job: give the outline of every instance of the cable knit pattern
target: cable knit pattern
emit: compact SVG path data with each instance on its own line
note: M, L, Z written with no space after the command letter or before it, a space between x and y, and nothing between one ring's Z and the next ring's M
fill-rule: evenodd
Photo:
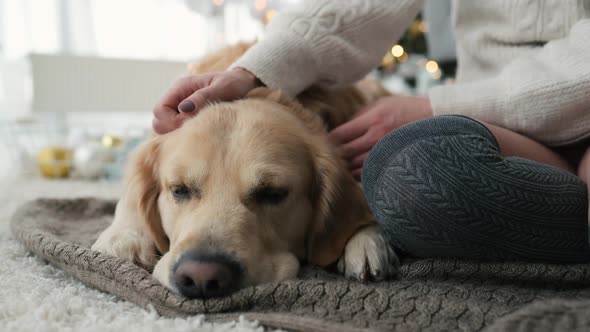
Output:
M386 234L389 242L412 256L425 257L458 257L499 261L525 261L571 263L590 262L587 217L588 203L587 186L580 178L569 172L543 164L520 158L502 158L498 144L488 129L476 121L462 116L441 116L413 123L394 131L380 141L371 151L364 165L362 182L369 206Z
M293 97L313 84L328 87L335 87L349 84L362 78L368 72L379 64L385 52L402 34L420 8L423 1L400 0L396 1L380 0L349 0L345 2L326 0L308 0L286 12L277 15L268 26L265 36L231 67L243 67L254 73L269 87L281 89Z
M457 84L432 88L429 94L435 114L462 114L492 123L524 134L548 145L565 145L590 137L590 0L500 0L488 1L454 0L454 26L456 34L459 67ZM243 67L254 73L270 87L284 90L292 96L315 84L330 87L334 87L350 84L362 77L378 64L387 48L398 39L421 7L423 1L351 0L347 1L311 0L298 7L277 16L268 27L264 38L233 65Z
M209 320L236 319L240 314L270 327L304 331L365 331L370 330L413 331L478 331L486 329L492 331L587 330L590 304L590 265L565 265L510 263L484 263L447 259L428 259L403 262L400 280L367 284L351 281L317 269L304 268L299 279L247 288L227 298L205 300L188 300L172 293L163 287L146 271L126 261L89 250L89 246L112 219L117 202L95 199L40 199L22 206L14 215L11 225L13 233L31 251L75 276L85 283L142 306L153 306L161 315L177 317L206 312Z

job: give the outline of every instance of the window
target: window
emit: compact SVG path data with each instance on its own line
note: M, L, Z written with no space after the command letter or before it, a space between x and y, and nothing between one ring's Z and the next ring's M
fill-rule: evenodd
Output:
M263 22L250 15L250 1L229 1L216 13L205 10L197 11L208 7L202 5L216 6L206 0L0 0L0 42L2 42L4 57L10 59L21 57L29 52L46 53L65 53L141 59L156 59L189 60L199 56L226 43L234 43L241 40L254 40L263 29ZM188 6L188 1L197 1L200 6Z

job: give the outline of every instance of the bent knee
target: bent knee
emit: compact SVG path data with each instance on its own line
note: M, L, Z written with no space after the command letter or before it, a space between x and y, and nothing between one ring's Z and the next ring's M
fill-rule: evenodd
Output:
M439 117L405 126L391 133L375 146L368 156L363 173L363 186L369 206L393 245L414 256L445 256L481 258L499 260L519 258L552 261L578 261L588 254L586 234L587 193L585 185L575 175L550 166L521 158L505 158L501 156L497 143L487 128L475 121L462 117ZM554 238L558 232L559 242Z

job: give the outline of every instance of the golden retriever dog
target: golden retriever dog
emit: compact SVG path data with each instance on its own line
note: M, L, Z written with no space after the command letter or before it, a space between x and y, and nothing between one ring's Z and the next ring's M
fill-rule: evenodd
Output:
M247 286L297 277L301 262L335 269L348 277L360 280L380 280L394 276L398 271L399 259L384 239L368 207L361 188L350 173L335 147L328 141L327 130L344 122L377 95L386 93L379 86L364 83L364 91L355 86L337 91L310 89L294 100L268 88L257 88L242 100L210 104L176 130L153 138L139 147L129 163L122 197L118 203L113 223L100 235L92 249L129 260L153 270L153 276L168 288L189 298L203 298L223 296ZM244 45L225 49L208 57L192 68L194 72L223 70L248 48Z

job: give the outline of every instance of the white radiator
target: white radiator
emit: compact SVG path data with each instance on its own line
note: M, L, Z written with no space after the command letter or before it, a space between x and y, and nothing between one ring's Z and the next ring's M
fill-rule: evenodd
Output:
M31 54L30 59L33 89L32 111L37 112L133 112L137 111L150 112L155 104L170 87L174 80L187 74L187 65L183 62L134 60L105 58L85 56Z

